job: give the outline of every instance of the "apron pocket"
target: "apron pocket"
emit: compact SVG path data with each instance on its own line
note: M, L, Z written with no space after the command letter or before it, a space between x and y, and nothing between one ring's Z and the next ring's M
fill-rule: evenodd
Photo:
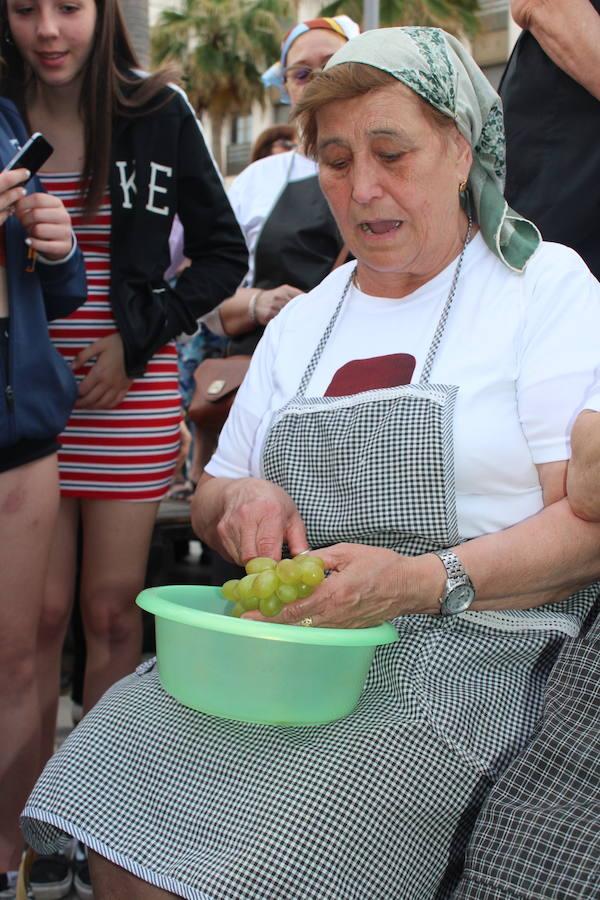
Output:
M528 741L541 713L546 682L563 642L561 636L542 634L512 634L475 625L460 619L435 620L439 627L430 630L427 641L421 647L417 686L423 711L430 727L451 751L476 769L495 779Z

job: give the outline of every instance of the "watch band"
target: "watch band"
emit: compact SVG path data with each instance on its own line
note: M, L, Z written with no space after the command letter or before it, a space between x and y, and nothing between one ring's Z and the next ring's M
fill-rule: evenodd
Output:
M448 580L453 580L461 578L465 578L470 579L460 559L452 550L446 549L438 551L433 551L436 556L441 560L446 570Z
M451 550L445 549L438 551L433 551L443 564L446 571L447 579L443 594L439 599L441 615L454 615L466 611L471 605L475 598L475 590L470 578L458 556Z

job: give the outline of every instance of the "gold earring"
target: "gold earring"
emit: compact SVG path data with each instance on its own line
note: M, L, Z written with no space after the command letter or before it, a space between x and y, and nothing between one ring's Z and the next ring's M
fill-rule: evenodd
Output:
M465 190L466 192L468 180L466 179L459 183L459 192L464 194Z

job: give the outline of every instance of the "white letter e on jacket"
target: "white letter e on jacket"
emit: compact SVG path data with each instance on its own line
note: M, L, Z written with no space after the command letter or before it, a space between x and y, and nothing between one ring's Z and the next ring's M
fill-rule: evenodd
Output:
M155 199L157 194L168 194L168 189L157 182L158 175L163 174L170 178L173 171L171 167L151 162L150 180L148 186L148 201L145 208L150 212L165 216L169 215L169 206L155 206ZM122 208L127 209L132 209L131 194L137 194L136 177L135 167L128 177L126 161L115 161L119 172L120 185L123 195Z

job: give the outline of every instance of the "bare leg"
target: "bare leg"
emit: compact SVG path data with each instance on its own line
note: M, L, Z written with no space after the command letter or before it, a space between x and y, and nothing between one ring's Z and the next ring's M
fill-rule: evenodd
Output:
M40 770L53 753L60 682L60 664L63 645L74 595L79 501L72 498L61 498L48 569L44 594L44 602L38 632L38 664L37 673L42 715L42 737Z
M0 872L18 868L23 845L18 825L18 817L37 776L40 757L41 726L40 705L36 677L36 631L41 612L47 564L59 505L58 479L56 456L52 455L0 475L0 645L0 729Z
M81 608L87 648L87 664L84 691L84 711L89 710L106 690L119 679L132 671L139 662L141 652L142 634L141 612L135 604L135 598L143 588L152 533L159 503L141 503L118 501L82 500L83 542L83 554L81 584Z
M137 878L123 869L110 862L105 858L91 851L88 851L88 859L95 900L165 900L179 896L155 887Z

